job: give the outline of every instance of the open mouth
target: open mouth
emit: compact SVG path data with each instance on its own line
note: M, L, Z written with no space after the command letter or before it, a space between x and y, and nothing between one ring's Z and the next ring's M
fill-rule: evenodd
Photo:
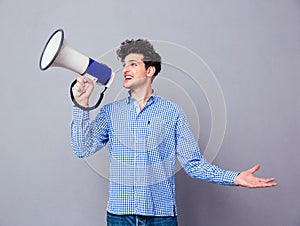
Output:
M127 75L123 77L125 78L123 79L127 80L131 80L133 77L131 75Z

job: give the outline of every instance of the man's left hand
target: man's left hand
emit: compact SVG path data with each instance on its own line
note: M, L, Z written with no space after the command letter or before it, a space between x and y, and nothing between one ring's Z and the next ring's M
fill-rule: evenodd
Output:
M268 187L277 186L277 183L275 182L275 178L261 178L254 176L254 173L258 170L260 169L260 165L255 165L255 166L248 170L242 172L235 178L234 183L236 185L237 185L249 188L259 188Z

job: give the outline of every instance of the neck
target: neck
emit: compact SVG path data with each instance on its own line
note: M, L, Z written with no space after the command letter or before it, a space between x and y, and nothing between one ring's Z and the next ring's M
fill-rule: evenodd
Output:
M142 108L145 104L147 100L152 94L152 88L150 85L147 89L143 89L139 90L134 89L130 90L130 94L132 98L134 98L139 104L141 110Z

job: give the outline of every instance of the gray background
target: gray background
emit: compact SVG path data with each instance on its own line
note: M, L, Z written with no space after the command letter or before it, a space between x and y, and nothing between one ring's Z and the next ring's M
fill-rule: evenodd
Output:
M1 122L0 195L0 226L59 225L69 226L84 225L104 225L108 181L90 168L86 161L78 159L73 155L70 146L71 101L68 95L69 84L75 78L74 73L61 69L51 69L42 73L38 67L39 57L47 39L56 28L63 28L71 45L86 55L96 58L115 47L124 39L141 37L153 40L163 40L173 42L192 50L204 60L214 72L223 91L227 108L227 128L222 147L214 162L225 169L240 170L248 169L258 162L262 167L257 176L275 176L280 186L268 189L251 189L219 186L189 178L182 170L177 174L176 181L180 225L247 226L253 225L300 226L299 163L299 117L300 103L299 92L300 38L300 2L296 0L262 0L158 1L64 1L60 0L44 1L18 1L0 0L0 35L1 88L2 100L0 118ZM199 141L200 148L206 147L210 125L203 118L210 115L204 103L201 134ZM172 69L165 68L163 74L170 74ZM107 96L113 95L108 91ZM119 88L121 84L115 83Z

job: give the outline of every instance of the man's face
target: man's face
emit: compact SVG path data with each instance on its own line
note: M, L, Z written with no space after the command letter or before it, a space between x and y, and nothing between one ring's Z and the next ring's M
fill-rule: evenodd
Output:
M132 89L140 88L145 87L149 85L149 79L151 79L147 76L147 72L143 59L144 58L143 54L139 54L131 53L125 57L123 64L123 85L125 88Z

